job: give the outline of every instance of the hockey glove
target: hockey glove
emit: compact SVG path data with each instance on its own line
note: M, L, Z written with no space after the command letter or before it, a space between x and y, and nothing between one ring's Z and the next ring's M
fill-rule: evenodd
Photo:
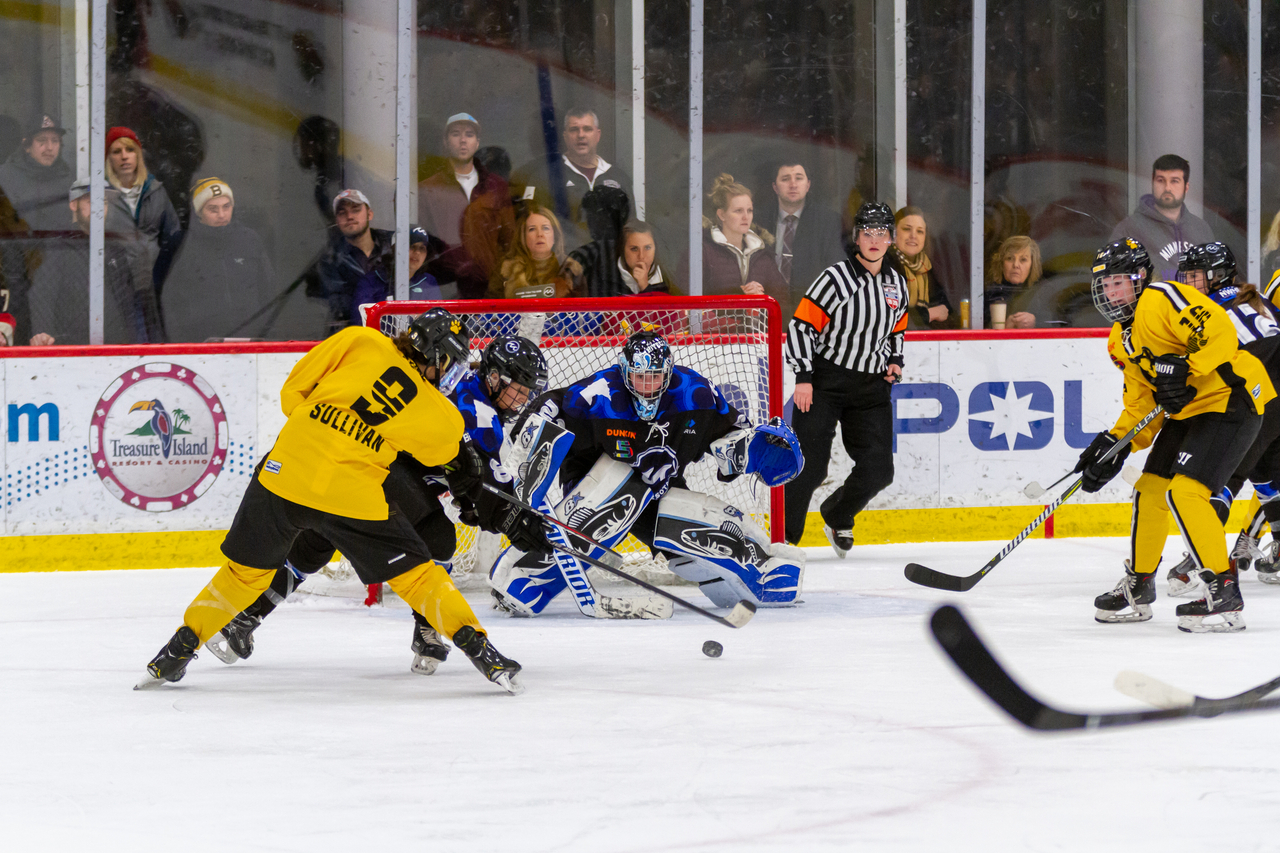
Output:
M1118 474L1130 452L1130 445L1126 445L1110 459L1105 462L1100 462L1101 458L1117 443L1118 439L1107 430L1099 433L1079 458L1075 471L1082 473L1082 490L1088 493L1096 493Z
M1197 390L1188 384L1189 376L1189 366L1185 356L1163 355L1154 359L1154 371L1155 387L1154 398L1169 414L1177 414L1195 398Z
M495 513L494 522L499 532L507 536L513 547L525 553L550 553L553 549L547 537L544 523L538 513L532 513L520 507L504 502L502 507Z
M669 489L671 479L675 477L679 469L677 456L673 449L664 445L660 445L646 450L639 454L633 462L632 467L636 469L642 481L650 488L655 500L661 498Z
M462 504L464 500L474 504L478 503L482 492L484 465L468 437L464 435L459 447L459 453L455 458L444 466L445 477L453 496Z

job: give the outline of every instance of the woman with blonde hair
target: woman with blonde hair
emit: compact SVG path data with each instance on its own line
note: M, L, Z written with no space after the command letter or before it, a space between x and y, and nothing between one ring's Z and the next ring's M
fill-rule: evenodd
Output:
M182 230L174 207L162 183L147 171L141 144L135 132L126 127L112 127L106 135L106 177L116 192L108 193L108 204L125 215L137 228L145 249L147 270L152 273L153 282L158 290L162 285Z
M1009 313L1010 309L1024 302L1029 291L1040 279L1043 273L1040 250L1037 242L1027 236L1018 235L1005 239L992 257L990 267L990 280L985 289L984 298L984 328L1030 329L1036 327L1038 318L1032 313L1021 310ZM998 306L994 322L992 316L992 305ZM1003 326L1000 319L1000 314L1004 315Z
M560 273L565 256L563 234L559 219L548 209L532 201L516 226L516 239L506 257L490 280L489 296L493 298L519 298L529 296L545 296L564 297L570 295L571 286L569 280Z
M752 194L749 188L735 181L732 175L723 172L714 182L710 195L716 222L704 219L702 262L703 272L702 291L706 295L766 294L785 304L788 286L778 269L772 251L774 237L753 224L754 211Z
M916 206L905 206L895 213L894 245L891 251L897 257L908 284L909 329L947 328L951 307L944 286L939 282L927 252L927 227L923 211Z

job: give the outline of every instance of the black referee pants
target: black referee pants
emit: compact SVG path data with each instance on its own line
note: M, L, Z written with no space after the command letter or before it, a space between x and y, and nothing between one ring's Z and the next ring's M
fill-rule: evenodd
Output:
M803 473L785 486L786 519L785 536L788 543L798 543L803 535L811 497L827 476L835 430L839 423L845 448L854 463L843 485L823 502L820 513L826 523L836 529L851 529L855 517L875 495L892 483L894 475L891 385L879 374L852 372L818 360L813 373L813 401L808 413L794 409L792 426L799 439L805 462Z

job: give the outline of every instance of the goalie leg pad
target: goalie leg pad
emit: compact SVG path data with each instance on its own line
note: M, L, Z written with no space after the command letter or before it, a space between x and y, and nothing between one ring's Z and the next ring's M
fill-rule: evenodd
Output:
M797 602L802 589L805 556L801 549L781 544L772 544L756 524L741 511L713 497L675 488L659 504L655 547L674 556L668 567L682 577L699 583L716 604L744 599L761 606L787 606Z
M552 555L532 553L528 554L511 547L504 550L490 572L490 583L501 599L502 605L516 615L532 617L540 614L553 599L567 588L567 584Z

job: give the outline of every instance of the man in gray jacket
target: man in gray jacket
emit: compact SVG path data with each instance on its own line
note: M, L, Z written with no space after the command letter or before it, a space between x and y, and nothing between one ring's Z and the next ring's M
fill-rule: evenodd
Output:
M1135 211L1114 228L1110 240L1117 241L1132 237L1146 248L1156 267L1155 272L1159 280L1175 281L1178 264L1187 248L1193 245L1212 242L1215 238L1208 224L1187 209L1184 202L1189 183L1190 165L1186 159L1174 154L1166 154L1156 159L1153 165L1152 193L1142 197Z

